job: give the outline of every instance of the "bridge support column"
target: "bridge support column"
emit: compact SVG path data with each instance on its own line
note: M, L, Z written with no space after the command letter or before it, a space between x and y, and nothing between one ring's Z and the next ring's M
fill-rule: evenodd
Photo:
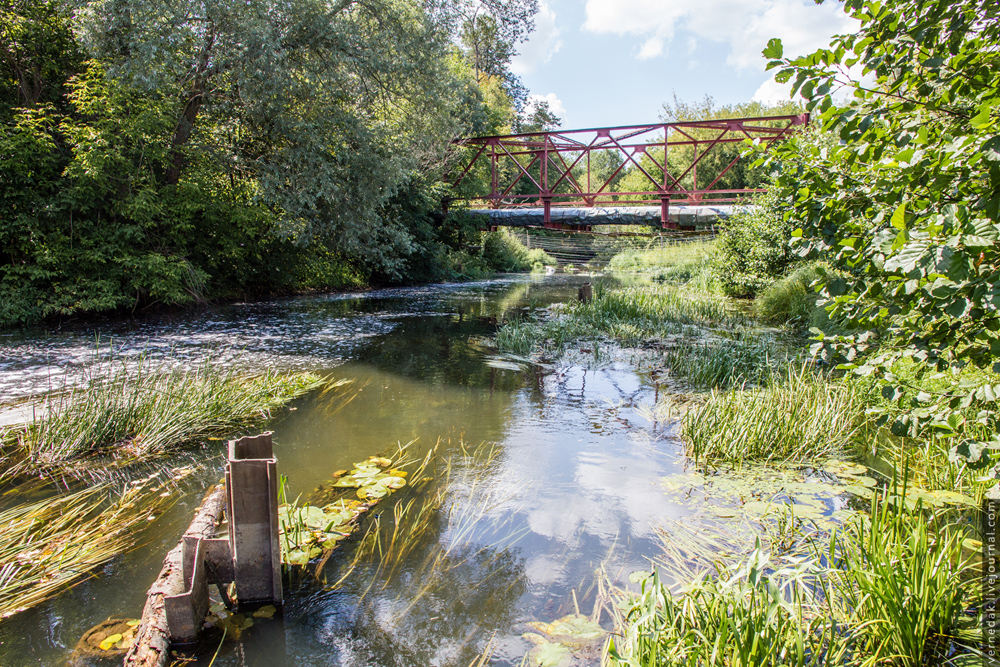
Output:
M664 229L676 229L678 225L675 223L671 223L669 216L669 207L670 201L669 196L661 196L661 227Z
M545 228L550 228L551 224L551 197L542 197L543 205L543 222Z

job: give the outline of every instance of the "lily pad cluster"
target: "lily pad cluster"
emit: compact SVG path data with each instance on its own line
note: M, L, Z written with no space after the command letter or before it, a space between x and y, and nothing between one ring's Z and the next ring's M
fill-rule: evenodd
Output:
M767 516L790 512L797 518L809 521L821 529L830 528L848 518L853 512L848 505L851 497L867 498L879 482L865 465L832 459L815 468L783 468L766 466L716 471L712 474L689 471L663 477L660 484L667 492L680 498L682 502L697 508L697 513L710 518L743 518L756 522ZM905 502L911 508L919 498L925 506L974 505L973 499L953 491L929 491L913 488L906 491Z
M283 504L279 506L279 531L282 550L282 560L285 565L306 566L310 561L324 557L355 530L358 518L382 498L406 485L406 471L391 468L392 460L374 456L361 463L355 463L354 469L337 471L332 476L337 480L328 486L327 492L339 492L340 498L324 505L313 505ZM346 497L346 490L355 489L356 498Z
M521 635L535 645L528 655L528 664L534 667L568 667L578 660L590 660L599 657L604 640L608 632L595 622L580 614L569 614L550 623L536 622L527 623L537 632L529 632Z

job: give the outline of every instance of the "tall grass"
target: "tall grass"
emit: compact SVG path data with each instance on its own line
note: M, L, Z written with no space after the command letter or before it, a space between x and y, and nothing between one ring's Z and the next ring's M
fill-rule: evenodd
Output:
M788 275L772 283L759 294L754 302L754 312L756 316L765 321L777 324L790 324L808 327L816 315L817 294L812 285L825 274L816 263L806 263L801 265Z
M745 461L803 462L829 456L846 449L861 423L863 408L861 401L843 383L835 382L803 365L797 370L791 369L781 375L772 375L763 387L723 391L714 389L700 408L690 411L683 420L683 432L691 454L698 460L723 461L740 464Z
M644 275L654 280L677 284L683 284L700 291L709 292L719 291L713 267L715 245L713 241L691 241L691 242L663 245L641 249L629 247L612 257L607 266L608 270L617 273L631 273Z
M705 574L687 585L676 595L660 581L658 572L644 581L641 594L631 600L618 624L623 632L609 647L610 664L632 667L658 667L662 665L689 665L703 667L801 667L836 664L835 654L828 649L837 642L836 627L814 609L820 602L814 590L821 587L819 569L812 563L776 570L769 562L769 555L759 547L742 566L730 568L720 565L720 571L714 575Z
M20 504L0 512L0 611L0 620L38 604L81 581L93 570L133 546L136 533L169 504L169 494L161 495L163 488L148 482L142 485L132 486L122 495L114 496L103 487L96 487L37 502Z
M868 510L856 514L840 529L831 533L809 533L808 557L799 552L781 562L773 559L777 545L759 540L748 558L733 565L721 559L710 535L690 530L688 539L705 540L707 548L696 545L686 550L691 553L714 552L713 565L693 576L687 564L666 560L664 573L657 571L646 578L638 595L621 592L616 637L608 651L612 667L657 667L676 664L703 667L756 667L842 665L869 667L880 665L916 667L957 655L976 656L978 619L963 619L963 610L976 600L975 562L962 545L970 530L922 508L905 509L905 487L874 492ZM663 576L681 580L672 589L663 583ZM676 551L676 545L665 543L665 547Z
M962 635L963 614L974 592L979 587L978 568L972 554L962 548L968 532L962 526L945 522L944 516L906 510L901 496L884 498L874 493L870 513L848 522L842 530L831 537L827 556L838 565L833 573L837 594L846 613L855 649L863 658L854 660L859 667L893 663L911 667L923 665L934 652L939 658L953 651L952 640ZM974 629L978 623L972 618L970 624Z
M24 426L7 429L1 436L16 463L13 472L33 472L54 467L95 454L105 454L128 461L142 460L197 443L209 437L221 437L269 417L271 411L323 383L320 377L310 373L282 374L271 372L255 375L245 375L230 369L221 369L206 363L191 371L174 372L157 369L146 359L133 362L112 359L90 368L81 386L48 395L41 406L40 416Z
M696 387L721 388L745 384L757 385L767 381L787 356L771 336L744 334L731 339L695 340L685 339L668 348L664 356L664 362L674 375L685 378L688 383Z
M713 326L734 326L746 324L750 321L746 316L732 308L725 298L704 294L699 294L670 285L662 285L608 290L600 290L591 301L585 303L577 302L569 310L573 317L600 324L617 321L634 321L645 325L651 330L655 330L664 323L688 325Z

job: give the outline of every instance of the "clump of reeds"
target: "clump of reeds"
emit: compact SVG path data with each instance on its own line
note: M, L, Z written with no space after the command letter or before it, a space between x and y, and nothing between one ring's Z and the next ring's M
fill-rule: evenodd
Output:
M151 480L143 484L130 486L122 495L116 496L104 487L95 487L36 502L17 505L0 512L0 609L0 618L5 618L42 602L78 583L96 568L132 547L137 531L158 515L170 501L170 494Z
M904 490L887 495L873 494L870 512L858 516L832 535L827 552L830 561L835 563L831 578L859 657L855 662L860 667L872 667L890 662L915 667L925 664L932 653L944 654L954 651L953 643L961 638L976 640L977 618L966 618L964 613L979 586L977 552L964 548L963 543L970 535L969 527L950 522L948 513L924 511L921 506L907 510Z
M321 378L311 373L284 373L268 372L252 375L204 364L192 370L172 371L157 368L148 360L129 361L113 359L91 367L81 385L45 396L37 419L21 427L7 429L1 436L14 464L14 472L33 472L56 468L69 461L96 454L104 454L120 460L138 461L198 443L210 437L222 437L267 418L273 410L323 383Z
M804 366L781 375L774 374L760 388L743 388L726 391L712 390L702 406L688 413L683 420L683 432L691 454L698 460L722 461L739 464L745 461L802 462L833 455L847 447L860 426L863 413L863 404L847 386Z
M645 324L652 332L656 332L661 324L712 326L734 326L748 323L748 318L732 308L723 297L696 293L668 285L660 285L607 290L599 290L589 302L576 302L569 311L573 317L593 323L599 327L610 321L632 321Z
M697 340L684 339L666 350L664 360L672 374L682 377L690 384L697 387L724 388L740 384L758 385L766 381L774 372L779 363L786 360L786 355L770 335L742 335L733 339Z

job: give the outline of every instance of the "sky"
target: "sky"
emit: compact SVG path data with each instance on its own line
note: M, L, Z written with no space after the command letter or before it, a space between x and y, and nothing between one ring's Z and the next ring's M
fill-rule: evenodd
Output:
M789 89L774 82L761 52L771 37L781 38L786 56L806 54L829 44L830 36L856 31L858 24L844 13L841 3L831 0L818 5L813 0L541 0L534 33L527 42L520 44L512 68L534 97L547 99L551 108L563 121L564 130L650 123L660 120L663 103L676 97L692 103L710 95L718 105L752 101L787 101Z

